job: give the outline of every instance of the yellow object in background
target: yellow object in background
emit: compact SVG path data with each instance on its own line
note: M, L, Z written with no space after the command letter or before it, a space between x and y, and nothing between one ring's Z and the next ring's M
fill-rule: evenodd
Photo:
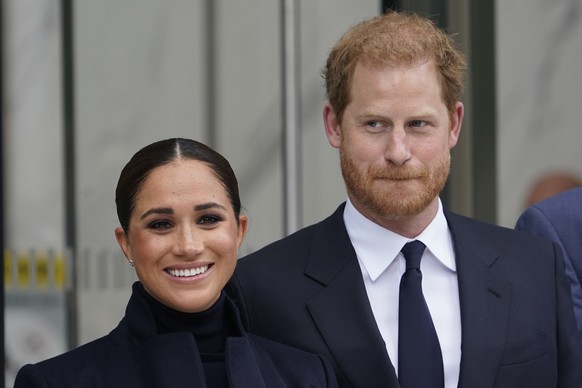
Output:
M64 256L60 253L56 253L54 257L54 283L56 288L60 289L64 289L66 285L66 265Z
M4 286L5 290L23 291L33 290L48 290L52 289L65 290L67 287L68 275L68 267L66 257L62 252L44 249L28 250L24 249L16 253L16 250L5 249L3 254L4 264Z
M31 284L31 269L30 271L31 264L30 255L27 251L23 251L18 254L17 261L17 284L19 288L29 288Z
M40 250L36 252L35 263L36 287L42 289L48 288L49 284L49 259L47 254L45 250Z

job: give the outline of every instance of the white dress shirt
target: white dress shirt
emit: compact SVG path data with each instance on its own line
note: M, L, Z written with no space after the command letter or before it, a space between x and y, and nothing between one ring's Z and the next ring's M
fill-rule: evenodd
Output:
M400 249L409 241L419 240L427 246L421 261L421 270L423 275L422 288L439 340L443 357L445 383L445 387L457 387L459 377L461 353L461 330L460 307L455 257L451 235L439 199L439 207L435 217L422 233L412 240L392 232L369 220L356 210L348 198L344 212L344 221L352 244L356 252L370 304L379 330L384 340L388 354L397 374L398 370L398 316L400 279L405 270L405 261Z

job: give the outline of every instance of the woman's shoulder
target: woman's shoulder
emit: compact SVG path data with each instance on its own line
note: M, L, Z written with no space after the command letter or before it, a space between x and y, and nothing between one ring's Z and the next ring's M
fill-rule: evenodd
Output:
M62 384L71 378L78 382L78 375L89 372L95 374L107 369L107 363L113 363L115 358L116 351L116 347L111 340L110 336L106 336L83 345L64 353L34 364L27 364L20 369L15 380L15 388L22 387L30 387L53 386L50 382L58 382ZM59 386L69 386L65 384Z

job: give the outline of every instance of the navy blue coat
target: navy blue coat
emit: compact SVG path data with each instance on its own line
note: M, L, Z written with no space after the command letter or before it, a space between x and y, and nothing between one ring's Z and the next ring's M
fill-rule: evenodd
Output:
M555 242L562 248L564 258L566 274L570 282L572 293L573 304L579 330L582 337L582 188L575 188L556 195L531 206L520 216L516 224L516 229L543 237Z
M519 387L537 388L582 387L582 349L576 329L568 283L565 276L559 247L551 242L509 229L481 222L445 211L445 215L453 237L458 276L462 334L459 386L464 388ZM370 307L357 258L343 223L343 204L331 216L319 223L303 229L240 260L231 283L237 296L244 322L251 332L323 355L333 363L340 387L368 388L373 387L396 388L399 384Z
M23 366L16 377L15 388L47 387L62 388L105 388L162 387L181 388L206 387L202 365L193 335L185 331L158 335L154 319L147 302L134 291L126 309L126 315L117 327L108 335L64 354L37 364ZM234 388L307 387L337 387L332 367L326 360L319 356L249 334L245 334L238 319L237 323L242 335L227 338L226 355L226 367L230 386ZM227 299L227 304L236 309L232 302Z

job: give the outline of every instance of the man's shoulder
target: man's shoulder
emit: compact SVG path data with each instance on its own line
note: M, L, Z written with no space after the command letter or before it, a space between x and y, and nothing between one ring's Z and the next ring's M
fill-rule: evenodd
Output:
M582 187L578 187L564 191L541 201L538 204L542 206L550 206L559 204L563 203L570 204L578 204L582 203Z
M482 241L496 245L529 246L547 245L551 244L546 240L533 235L485 221L457 214L450 211L445 211L446 218L454 238L460 236L473 236Z
M459 214L449 210L445 210L445 216L450 228L454 230L462 228L464 231L471 232L488 232L498 234L509 234L513 233L513 230L490 222Z
M318 222L303 228L287 236L273 242L241 258L238 262L237 267L244 267L260 261L268 260L270 262L277 260L284 260L288 257L293 257L304 256L312 247L312 242L318 241L320 244L330 240L325 235L335 234L338 230L346 230L343 221L343 210L344 204L341 204L335 212L326 218Z
M579 212L573 212L571 209L582 206L582 187L580 188L576 188L565 191L550 197L530 206L526 211L531 211L534 209L540 211L549 217L577 217L582 218Z

